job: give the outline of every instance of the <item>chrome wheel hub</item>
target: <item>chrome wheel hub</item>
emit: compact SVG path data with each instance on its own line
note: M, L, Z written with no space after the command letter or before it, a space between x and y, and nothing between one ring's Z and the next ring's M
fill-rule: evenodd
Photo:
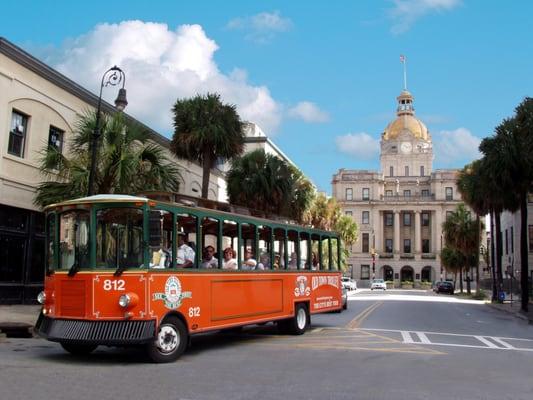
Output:
M298 328L301 330L305 328L307 320L307 318L305 310L302 308L301 307L298 311L297 318L297 320L296 320Z
M160 351L164 353L170 353L177 349L180 343L179 334L173 326L165 325L160 328L156 341L156 344Z

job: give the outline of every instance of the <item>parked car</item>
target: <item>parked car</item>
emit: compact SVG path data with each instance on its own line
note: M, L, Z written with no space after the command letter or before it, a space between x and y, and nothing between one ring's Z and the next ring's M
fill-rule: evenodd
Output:
M434 289L436 293L445 293L454 294L454 286L452 282L446 281L441 281L443 282L439 282L436 284Z
M351 278L347 277L342 277L342 286L348 290L353 290L353 291L357 290L357 285L355 280Z
M386 284L384 280L382 279L374 279L371 284L371 290L377 289L381 289L386 290Z

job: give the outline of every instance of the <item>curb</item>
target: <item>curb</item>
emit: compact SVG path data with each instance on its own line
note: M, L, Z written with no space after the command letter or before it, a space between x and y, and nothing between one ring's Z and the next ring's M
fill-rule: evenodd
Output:
M0 322L0 338L33 338L33 325L25 323L19 322Z
M488 302L486 304L492 309L496 310L526 321L530 324L533 324L533 317L529 317L528 315L523 314L520 310L516 311L512 310L508 310L501 307L496 304L495 304ZM531 314L533 311L530 311Z

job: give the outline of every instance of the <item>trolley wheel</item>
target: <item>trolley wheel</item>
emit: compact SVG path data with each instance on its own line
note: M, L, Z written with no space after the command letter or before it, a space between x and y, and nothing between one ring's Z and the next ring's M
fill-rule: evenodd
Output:
M284 320L278 322L278 327L282 333L288 333L294 335L300 335L304 333L310 325L310 318L308 310L306 304L297 304L295 310L295 315L291 318Z
M165 363L172 362L179 358L186 348L188 341L188 332L186 327L180 319L176 317L169 317L160 325L155 339L147 344L147 353L151 360L156 363Z
M60 344L63 348L65 350L70 353L74 355L78 355L78 356L90 354L92 352L99 346L95 344L82 344L78 342L60 342Z

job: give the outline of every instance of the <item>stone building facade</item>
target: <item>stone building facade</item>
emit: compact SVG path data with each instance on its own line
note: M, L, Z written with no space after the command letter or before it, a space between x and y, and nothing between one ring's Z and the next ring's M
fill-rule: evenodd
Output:
M43 180L38 163L39 152L46 144L55 146L68 153L68 143L78 119L85 111L97 108L98 97L3 38L0 38L0 271L0 303L13 303L34 302L36 294L41 290L44 274L44 215L33 203L36 187ZM153 142L159 144L178 165L181 173L180 193L198 197L201 192L202 170L200 165L172 157L169 148L170 140L136 120L149 131ZM210 180L209 199L222 200L226 198L224 173L213 169ZM114 107L103 101L102 107L105 112L114 112Z
M403 282L412 282L416 288L423 282L432 282L446 278L439 256L443 244L442 225L448 213L453 212L461 200L456 184L457 170L433 170L433 149L431 135L424 123L415 117L412 94L405 90L398 96L397 118L387 126L381 137L380 171L353 170L341 169L333 176L332 192L345 214L352 216L359 226L359 240L352 247L348 262L348 273L357 280L361 287L367 286L372 278L381 278L399 285Z

